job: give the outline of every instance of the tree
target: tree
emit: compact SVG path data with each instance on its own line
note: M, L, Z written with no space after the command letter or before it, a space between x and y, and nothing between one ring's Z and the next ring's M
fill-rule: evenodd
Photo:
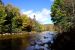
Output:
M1 4L0 5L0 33L3 33L4 27L3 25L6 20L5 19L7 15L5 11L5 7Z
M29 32L33 30L34 28L35 23L36 25L35 29L36 28L39 30L40 30L39 27L40 29L40 25L37 21L33 20L26 15L21 15L20 12L19 8L16 7L10 4L9 4L5 6L3 2L0 0L0 32L3 33L1 32L8 33L17 32L28 31ZM35 30L35 31L36 31L37 30Z
M54 23L54 24L58 26L59 30L62 30L62 33L64 31L65 32L70 31L73 27L74 29L74 21L73 23L74 19L74 11L73 13L74 9L73 7L75 6L71 6L73 2L74 1L69 0L69 3L68 0L55 0L53 5L52 6L51 10L52 12L51 17L52 15L52 19Z
M19 9L15 7L10 4L9 3L6 7L5 5L5 10L7 14L6 18L5 19L6 21L4 25L5 27L5 32L9 32L9 33L13 32L17 31L16 32L20 30L15 30L20 28L16 27L20 24L18 24L20 21L19 16L20 18L20 13Z
M4 2L3 4L2 0L0 0L0 4L4 6Z
M60 26L59 30L60 29L63 30L61 34L57 34L56 39L55 39L53 44L51 46L52 50L75 50L75 41L74 43L75 39L75 0L55 0L53 5L52 8L52 15L51 13L52 17L52 20L55 22L53 23L59 27ZM59 9L60 11L58 14ZM63 2L58 2L61 1ZM62 15L63 13L63 17ZM61 6L60 7L60 5L61 5Z

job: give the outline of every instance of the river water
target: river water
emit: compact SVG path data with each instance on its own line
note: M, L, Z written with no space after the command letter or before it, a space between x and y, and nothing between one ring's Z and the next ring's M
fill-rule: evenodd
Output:
M30 45L26 48L24 49L27 50L51 50L50 45L51 47L51 43L53 43L53 39L54 39L56 34L57 33L53 32L46 31L35 35L34 39L31 39L30 41Z

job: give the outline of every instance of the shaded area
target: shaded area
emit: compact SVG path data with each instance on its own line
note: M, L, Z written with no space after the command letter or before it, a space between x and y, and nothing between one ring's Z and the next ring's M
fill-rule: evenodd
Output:
M63 32L62 34L58 34L55 40L54 41L54 42L51 47L52 49L53 50L75 50L75 31L72 31L68 32Z
M0 35L2 38L0 38L0 50L25 50L23 48L26 48L30 44L30 39L34 37L31 36L31 34L16 34L16 35L12 35L13 36L9 35L8 37L7 35ZM5 39L4 37L6 37ZM17 35L17 36L16 35ZM10 36L11 36L11 37ZM16 36L16 37L15 37ZM3 38L3 39L2 39ZM8 39L7 39L8 38Z
M0 40L0 50L7 50L5 49L10 50L12 49L11 44L11 39L9 40Z

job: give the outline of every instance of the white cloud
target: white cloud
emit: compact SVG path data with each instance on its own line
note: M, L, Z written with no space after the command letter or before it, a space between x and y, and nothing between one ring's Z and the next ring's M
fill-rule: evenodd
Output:
M33 19L35 14L36 17L35 17L37 21L43 24L52 23L50 15L50 12L51 14L50 10L49 10L45 8L44 7L41 11L37 11L35 12L32 10L24 11L21 13L26 14L29 16L29 17Z

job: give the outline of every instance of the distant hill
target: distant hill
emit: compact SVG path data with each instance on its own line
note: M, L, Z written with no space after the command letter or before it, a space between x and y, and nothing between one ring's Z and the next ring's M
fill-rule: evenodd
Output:
M43 28L47 31L54 31L55 29L54 24L44 24L44 25L45 28Z

